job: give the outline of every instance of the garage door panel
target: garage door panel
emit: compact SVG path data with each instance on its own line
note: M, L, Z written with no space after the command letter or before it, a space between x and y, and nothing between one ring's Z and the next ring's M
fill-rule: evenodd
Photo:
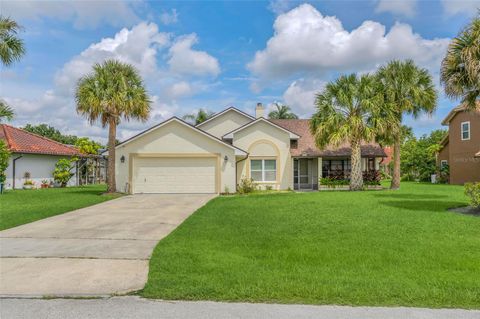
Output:
M138 158L134 160L134 171L133 184L135 193L216 193L216 158L205 157L171 158L153 157L151 158Z

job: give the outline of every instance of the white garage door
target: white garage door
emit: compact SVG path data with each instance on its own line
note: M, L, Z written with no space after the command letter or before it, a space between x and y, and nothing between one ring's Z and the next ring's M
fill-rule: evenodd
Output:
M134 158L133 181L133 193L216 193L216 158L206 157L199 157L177 158L169 157L161 158L149 157L141 158Z

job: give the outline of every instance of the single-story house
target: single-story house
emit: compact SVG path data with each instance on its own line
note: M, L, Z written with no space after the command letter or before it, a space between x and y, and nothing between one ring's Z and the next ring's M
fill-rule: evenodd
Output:
M460 105L452 109L442 122L442 125L448 126L448 134L441 142L441 148L437 156L437 167L449 166L449 179L451 184L463 184L467 182L480 182L480 103L476 111L468 111L464 105Z
M116 145L116 187L118 191L132 193L210 193L235 192L237 184L244 178L251 178L262 188L270 187L277 190L296 189L300 190L317 189L319 177L324 177L341 172L348 176L350 169L350 146L346 144L335 148L331 147L321 150L317 148L309 128L309 120L265 120L263 106L259 103L254 117L233 107L221 111L199 125L193 126L177 117L173 117L138 134ZM378 170L381 161L386 155L383 149L376 143L366 143L361 146L362 156L362 166L364 170Z
M53 171L58 160L62 158L70 158L81 155L75 147L69 146L6 124L0 124L0 139L4 140L11 153L6 173L5 189L18 189L22 188L27 176L29 180L33 181L34 185L39 188L43 180L53 181ZM76 173L70 180L67 186L73 186L77 185L76 169L71 173Z

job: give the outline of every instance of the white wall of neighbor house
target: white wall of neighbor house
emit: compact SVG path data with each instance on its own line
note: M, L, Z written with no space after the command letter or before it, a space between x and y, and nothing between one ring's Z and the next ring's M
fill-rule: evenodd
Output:
M224 135L252 121L252 120L234 110L230 110L205 123L198 125L198 128L216 137L221 139L223 135Z
M41 187L42 180L53 181L53 172L55 168L55 165L60 158L71 158L67 156L59 156L35 154L21 154L13 153L9 160L9 165L6 171L6 177L5 188L10 190L13 186L13 160L21 156L15 163L15 189L21 189L25 181L24 177L26 172L30 172L30 180L32 180L37 188ZM66 186L76 186L76 169L71 170L74 174Z
M189 157L215 155L220 157L220 170L219 192L224 192L227 187L230 192L235 191L235 153L234 149L199 132L190 127L176 121L172 121L151 131L124 145L118 146L116 150L116 185L117 191L124 192L129 192L133 176L133 165L136 158L144 156L159 157L167 156L174 157ZM121 156L124 156L124 163L121 162ZM225 155L227 159L225 162Z
M260 182L256 183L262 188L270 186L274 189L284 190L289 188L293 189L293 170L292 159L289 152L290 146L290 138L288 133L264 122L260 121L246 128L235 133L233 137L233 144L249 153L249 158L241 162L237 165L237 178L239 182L243 178L250 178L250 159L276 159L277 179L273 182Z

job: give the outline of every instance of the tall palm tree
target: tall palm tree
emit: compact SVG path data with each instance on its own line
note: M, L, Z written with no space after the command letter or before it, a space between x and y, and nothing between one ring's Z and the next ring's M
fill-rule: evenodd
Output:
M213 116L213 112L208 111L203 109L199 109L197 113L198 114L187 114L183 116L183 119L187 121L191 121L193 124L197 125L205 121L211 117Z
M356 74L340 76L336 81L328 83L322 93L317 95L315 103L317 111L313 116L310 123L310 128L319 149L329 145L337 146L344 142L349 142L351 149L351 167L350 190L361 190L363 186L363 180L361 164L361 145L362 141L372 142L378 134L386 131L393 115L384 108L383 95L379 88L374 76L368 75L357 76Z
M480 17L478 15L460 32L458 36L453 39L448 48L447 53L442 62L441 71L441 83L444 85L447 96L454 98L461 98L463 103L471 110L478 109L477 102L480 98Z
M401 160L400 156L402 137L402 122L404 114L409 114L416 118L423 113L431 114L436 110L437 94L431 76L426 69L418 68L412 60L401 61L395 60L380 68L377 72L377 78L382 87L385 105L395 114L394 122L390 123L389 130L386 134L393 140L393 158L394 162L393 175L391 183L391 189L398 189L400 186L400 166Z
M108 60L100 64L93 65L93 73L87 75L81 78L78 82L75 95L78 113L86 117L92 124L99 119L103 127L109 126L108 144L107 148L109 157L107 170L108 184L108 192L115 192L115 158L116 130L122 119L127 120L134 119L145 121L148 119L151 107L151 102L146 90L142 79L137 70L131 65L115 60Z
M283 105L278 103L274 103L276 108L276 110L272 111L267 116L271 119L298 119L298 116L292 112L290 107L286 105Z
M14 115L14 112L12 108L4 101L0 99L0 121L1 123L3 119L10 120L12 120Z
M17 36L18 33L22 28L17 22L9 18L0 15L0 59L5 66L9 66L20 59L25 53L24 41Z

